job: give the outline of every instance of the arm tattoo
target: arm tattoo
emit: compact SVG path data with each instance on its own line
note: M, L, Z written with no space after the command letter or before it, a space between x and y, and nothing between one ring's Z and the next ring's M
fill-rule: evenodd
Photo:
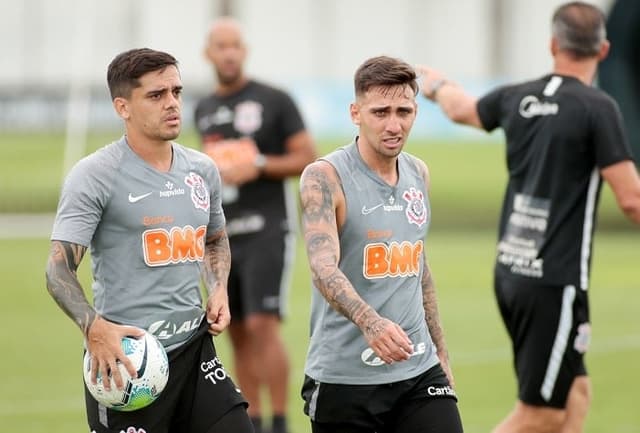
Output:
M375 335L381 331L381 319L377 314L358 294L348 279L338 267L340 251L336 218L336 205L334 201L334 194L341 189L339 184L319 168L309 165L301 178L300 189L302 209L302 222L308 258L314 284L328 302L332 308L352 321L367 335Z
M357 325L366 336L376 336L383 330L382 319L357 293L342 271L336 268L334 272L325 278L319 278L314 274L314 284L323 295L331 307Z
M335 223L335 206L333 198L333 193L338 189L338 185L334 182L330 181L326 173L318 169L312 168L304 173L301 179L301 184L300 189L303 212L303 218L310 223Z
M438 353L444 356L448 359L448 355L444 336L444 332L441 325L438 309L434 284L429 266L425 257L424 264L424 269L422 279L423 303L427 325L428 328L433 341L436 346Z
M48 291L60 307L80 328L86 336L90 325L97 319L97 314L88 301L77 277L77 270L87 248L83 246L63 241L52 241L50 253L46 269L46 279Z
M216 289L218 284L222 284L226 287L230 269L231 256L228 237L225 231L221 231L207 238L205 249L205 254L203 263L201 267L202 278L204 282L207 293L210 294Z

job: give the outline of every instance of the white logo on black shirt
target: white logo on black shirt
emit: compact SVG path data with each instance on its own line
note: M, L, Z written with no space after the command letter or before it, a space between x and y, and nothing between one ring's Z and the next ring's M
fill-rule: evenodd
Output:
M539 116L554 115L558 113L559 107L557 103L543 102L539 101L537 97L532 95L528 95L523 98L520 103L519 108L519 112L522 117L526 118L530 118L535 116Z

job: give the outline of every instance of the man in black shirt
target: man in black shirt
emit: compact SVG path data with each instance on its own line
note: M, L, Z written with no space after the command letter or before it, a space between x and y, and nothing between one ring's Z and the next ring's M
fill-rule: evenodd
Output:
M260 389L267 388L273 414L271 432L284 433L289 371L288 357L279 330L295 253L296 207L295 190L290 188L285 180L299 175L307 164L315 159L315 147L306 129L299 111L289 95L280 90L249 78L244 74L243 66L246 56L246 48L239 23L224 16L211 25L204 54L214 67L217 85L212 93L198 102L195 112L196 126L202 140L202 150L216 161L223 183L222 201L227 223L232 259L228 288L232 320L229 328L238 383L250 404L248 411L256 427L256 433L261 431Z
M499 87L477 100L433 68L418 67L423 76L423 95L437 103L452 121L490 131L499 127L504 128L507 144L507 165L509 177L501 213L495 273L495 292L502 317L512 342L519 393L515 408L495 429L495 433L532 432L581 432L591 397L590 385L583 359L589 343L590 331L587 291L596 211L603 178L610 185L623 212L634 222L640 224L640 180L624 133L621 115L615 101L603 92L591 87L599 63L608 54L604 14L594 6L579 1L561 5L553 15L551 49L554 65L552 73L524 83Z

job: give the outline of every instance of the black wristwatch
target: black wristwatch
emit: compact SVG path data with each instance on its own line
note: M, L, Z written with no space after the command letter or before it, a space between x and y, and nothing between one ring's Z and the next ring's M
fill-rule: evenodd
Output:
M263 171L267 161L266 162L266 157L264 154L258 153L260 154L257 154L254 160L254 164L257 169L261 172Z
M440 79L434 80L431 84L430 89L429 87L428 99L434 101L437 93L440 88L448 82L446 79L442 78Z

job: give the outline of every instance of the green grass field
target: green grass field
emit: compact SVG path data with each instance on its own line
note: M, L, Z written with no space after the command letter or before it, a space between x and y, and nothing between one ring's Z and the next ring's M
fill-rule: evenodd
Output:
M503 188L504 175L502 146L486 144L464 144L420 143L407 148L427 160L432 172L433 223L427 242L427 250L438 289L441 311L460 398L460 409L467 432L488 432L511 408L515 399L515 388L508 340L499 319L492 292L491 275L495 238L495 221ZM38 432L56 433L86 431L82 393L82 339L79 331L50 298L44 285L44 268L48 250L48 239L22 239L18 232L13 239L0 239L0 303L2 358L5 373L0 396L0 431L9 433ZM606 189L601 214L604 224L597 234L590 296L594 333L587 363L593 382L594 398L587 424L587 433L640 433L637 391L640 387L640 322L636 321L640 304L640 261L639 236L616 210ZM60 183L62 152L62 136L25 138L5 134L1 139L0 201L1 211L53 211ZM307 339L310 286L304 253L300 244L289 307L290 313L283 330L292 358L291 405L290 413L292 433L304 433L310 431L299 396ZM216 340L224 361L230 368L230 355L226 338ZM87 286L90 279L87 259L80 270L80 277ZM106 136L97 136L90 143L90 149L103 144ZM323 153L337 143L325 143L320 149ZM195 141L188 134L183 142L189 145Z

